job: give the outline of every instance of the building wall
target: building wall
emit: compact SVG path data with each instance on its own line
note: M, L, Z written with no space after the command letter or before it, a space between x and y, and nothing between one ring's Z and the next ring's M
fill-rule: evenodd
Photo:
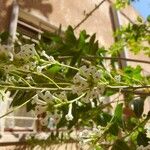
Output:
M96 5L103 0L81 0L73 0L21 0L17 0L17 4L18 3L20 8L29 13L57 27L61 24L62 25L62 29L65 30L69 24L74 27L85 17L85 16L88 12L89 13L95 6ZM110 4L111 3L106 0L85 22L81 24L81 26L74 31L78 34L81 30L85 29L89 34L97 33L96 34L100 44L106 47L109 47L114 41L112 34L113 36L113 29L110 12L109 8ZM5 31L9 29L9 26L13 0L0 0L0 32L5 30ZM120 23L123 25L127 24L130 21L135 22L136 19L139 14L135 10L133 7L129 6L130 7L127 7L119 13ZM135 59L148 60L150 59L143 54L142 54L134 56L131 52L127 52L127 57ZM149 64L140 64L143 68L144 69L146 74L150 74L149 71L150 67ZM131 62L127 64L129 64L134 66L138 64L139 63L135 63ZM39 25L39 30L40 28L40 23Z
M48 22L53 25L59 27L60 23L62 25L63 29L66 29L68 25L75 26L84 18L86 14L90 12L100 1L98 0L82 0L82 2L79 0L74 1L70 0L19 0L17 1L20 7L21 8L27 12L38 17L43 20ZM109 7L110 3L106 0L80 27L76 30L76 33L79 33L80 30L86 29L89 34L97 33L97 38L99 39L100 43L101 44L107 47L111 44L113 43L113 38L112 25L110 16ZM1 13L0 18L1 25L0 26L0 31L7 30L8 30L12 5L13 0L1 0L0 3L0 9ZM137 16L137 12L134 11L132 7L129 7L127 11L126 10L123 12L128 12L127 14L131 20L135 20L136 16ZM127 24L128 20L127 19L125 20L123 16L121 19L123 19Z

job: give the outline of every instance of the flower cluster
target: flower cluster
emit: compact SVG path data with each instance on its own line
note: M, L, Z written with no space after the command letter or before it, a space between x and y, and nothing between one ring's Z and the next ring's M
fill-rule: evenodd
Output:
M137 150L150 150L150 144L144 147L143 145L140 145L138 148L137 146Z
M15 56L19 58L20 60L22 58L24 60L28 60L34 56L38 54L37 53L35 49L35 45L33 44L26 44L22 46L21 45L21 49Z
M101 74L100 70L96 70L98 69L94 66L90 66L89 68L85 66L83 66L79 69L81 70L74 76L73 81L72 91L75 95L75 92L78 96L84 93L86 93L85 97L81 99L85 102L88 102L94 99L100 100L99 99L101 95L104 91L104 86L99 83L100 77L101 79Z
M150 122L148 121L145 125L146 133L147 137L150 138Z
M0 100L5 101L12 101L13 99L11 96L11 92L10 91L2 90L1 88L0 93Z
M84 129L83 131L79 132L78 137L79 137L79 141L81 145L87 144L91 142L93 140L94 140L95 137L99 137L103 132L103 130L101 126L97 126L99 127L95 127L92 129Z
M27 140L31 140L34 136L34 139L41 140L47 140L50 135L50 133L41 132L39 133L30 134L26 135L25 139Z

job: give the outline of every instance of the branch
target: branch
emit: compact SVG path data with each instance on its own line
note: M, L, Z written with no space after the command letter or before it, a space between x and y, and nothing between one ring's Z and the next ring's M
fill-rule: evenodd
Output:
M139 63L137 62L144 63L150 64L150 61L141 60L137 59L133 59L120 57L110 57L96 56L89 55L87 56L80 56L83 58L95 59L96 58L106 59L110 60L108 59L112 60L116 60L120 59L126 61L136 62ZM72 58L72 56L59 56L58 59L67 59Z
M43 90L56 91L64 91L62 90L66 91L70 91L72 89L70 88L60 88L62 89L58 88L54 88L42 87L32 87L34 86L30 87L26 87L16 86L4 85L0 85L1 88L16 89L17 90L41 90L45 89Z
M95 6L95 8L90 11L85 17L85 18L82 19L73 29L75 30L83 23L97 10L106 0L102 0L99 4Z

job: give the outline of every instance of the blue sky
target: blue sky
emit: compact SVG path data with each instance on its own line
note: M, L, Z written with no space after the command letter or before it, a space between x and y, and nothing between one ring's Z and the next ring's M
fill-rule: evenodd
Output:
M141 16L145 18L149 15L150 15L150 0L135 0L137 1L133 2L133 6L141 15Z

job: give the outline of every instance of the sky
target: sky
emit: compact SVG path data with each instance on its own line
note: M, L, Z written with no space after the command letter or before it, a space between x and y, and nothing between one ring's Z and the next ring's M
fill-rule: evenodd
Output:
M133 2L132 6L133 4L133 6L141 15L143 17L146 19L147 16L150 15L150 0L135 0L137 1Z

